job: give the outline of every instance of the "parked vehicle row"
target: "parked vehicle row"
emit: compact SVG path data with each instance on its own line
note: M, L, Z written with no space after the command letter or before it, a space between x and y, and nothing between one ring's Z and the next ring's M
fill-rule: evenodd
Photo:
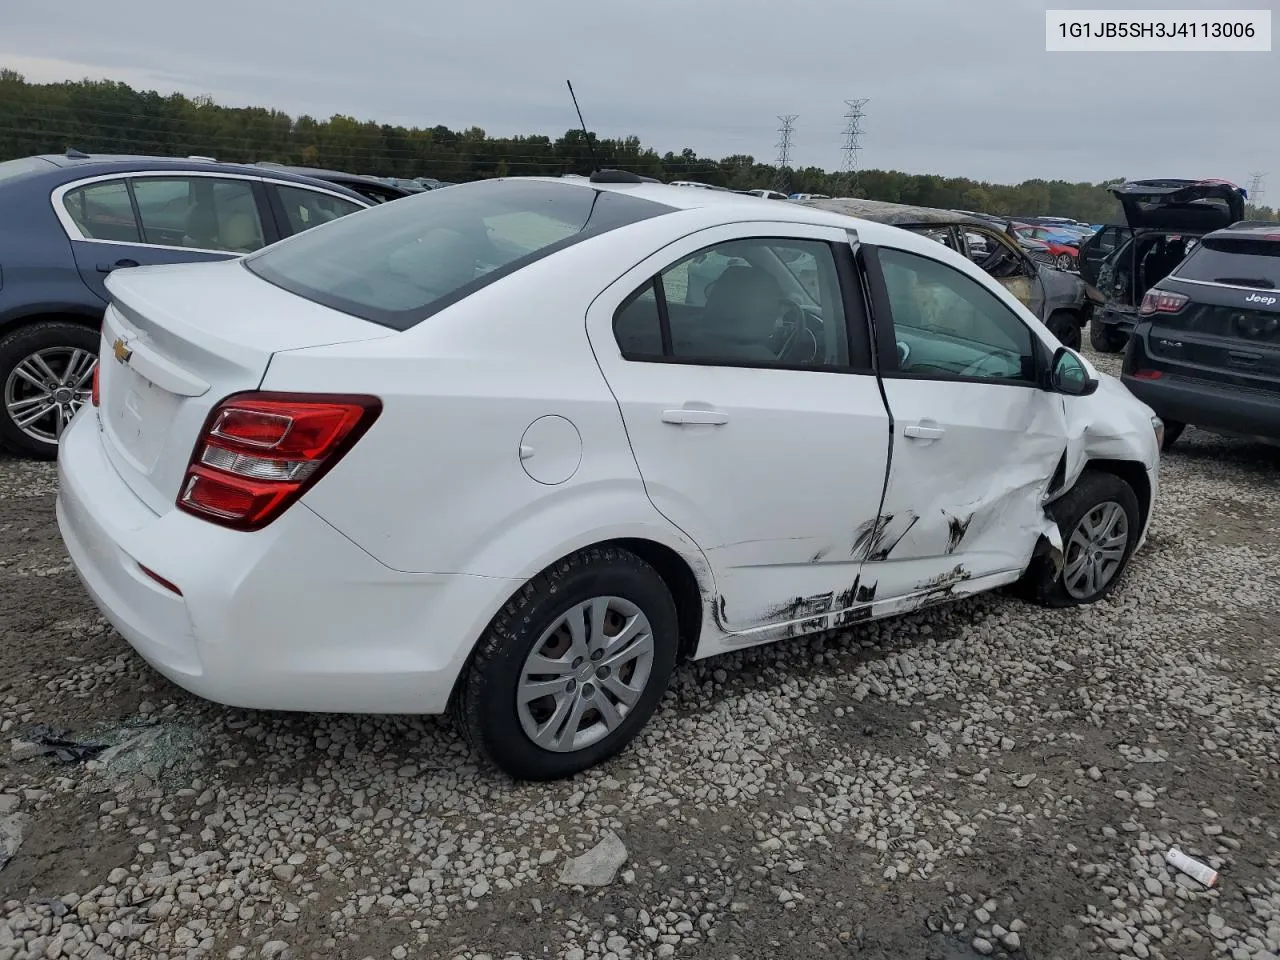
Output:
M112 274L91 401L61 437L57 515L64 543L89 593L123 637L162 674L199 695L244 707L317 711L452 713L477 749L515 777L545 779L573 774L623 749L649 720L677 662L895 614L1015 582L1046 605L1087 604L1109 594L1145 538L1158 485L1160 423L1145 404L1066 346L964 245L982 221L918 222L914 232L837 212L834 200L784 204L726 192L671 187L613 173L594 178L484 180L377 206L229 262L143 267ZM1029 263L1008 239L992 231L989 252L1018 273ZM920 234L941 225L959 249Z
M938 209L855 199L833 199L805 201L805 205L888 224L923 234L966 257L987 272L1042 321L1060 342L1074 349L1081 347L1082 334L1101 298L1076 276L1037 261L1000 219Z
M105 281L114 270L142 265L230 259L368 207L374 201L346 186L276 167L219 163L207 158L186 159L88 155L72 150L63 155L37 156L0 163L0 383L3 405L0 409L0 445L23 455L53 459L63 430L88 398L107 300Z

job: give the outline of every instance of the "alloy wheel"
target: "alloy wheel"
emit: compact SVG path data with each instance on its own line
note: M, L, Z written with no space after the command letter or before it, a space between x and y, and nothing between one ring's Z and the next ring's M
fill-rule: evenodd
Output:
M6 410L15 425L27 436L42 443L57 444L64 430L78 410L91 399L92 378L98 359L94 352L73 346L56 346L36 350L14 366L5 381L3 398Z

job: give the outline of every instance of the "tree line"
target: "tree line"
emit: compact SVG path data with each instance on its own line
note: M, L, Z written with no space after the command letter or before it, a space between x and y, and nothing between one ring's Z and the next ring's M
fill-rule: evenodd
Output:
M296 164L402 178L427 177L456 182L512 175L589 174L595 167L612 167L663 180L694 180L732 189L772 188L1006 215L1071 217L1089 222L1107 222L1118 216L1118 206L1106 187L1123 181L1122 176L1098 184L1035 179L1008 185L935 175L871 169L861 171L855 179L815 167L782 168L743 154L717 159L699 156L692 148L660 154L633 136L615 139L571 129L556 139L543 135L490 138L480 126L457 131L442 126L409 128L337 115L323 119L262 107L226 107L204 98L137 90L124 83L100 79L35 85L14 70L0 69L0 160L75 148L90 153L210 156L225 161ZM1249 207L1249 218L1277 219L1271 207Z

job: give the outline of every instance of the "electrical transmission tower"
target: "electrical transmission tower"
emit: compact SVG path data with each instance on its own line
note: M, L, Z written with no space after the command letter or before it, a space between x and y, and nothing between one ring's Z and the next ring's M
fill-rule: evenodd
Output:
M861 147L860 139L863 133L861 124L865 116L864 109L870 98L845 100L846 110L844 117L846 124L844 134L843 157L843 174L849 195L856 196L858 188L858 176Z
M1261 201L1264 194L1266 174L1261 172L1254 172L1250 174L1250 180L1247 190L1249 203L1255 207L1261 207Z
M781 125L778 130L779 135L775 189L785 193L790 193L790 164L793 141L794 125L799 115L790 114L777 116Z

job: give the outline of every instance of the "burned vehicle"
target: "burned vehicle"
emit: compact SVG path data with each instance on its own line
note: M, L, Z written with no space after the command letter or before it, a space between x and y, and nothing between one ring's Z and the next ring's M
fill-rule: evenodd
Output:
M1103 300L1101 295L1078 277L1054 268L1050 263L1042 262L1019 244L1017 239L992 218L943 209L850 198L802 201L806 205L899 227L927 236L964 255L997 280L1040 319L1061 343L1073 349L1080 348L1083 329Z
M1080 247L1080 273L1085 282L1094 285L1106 299L1105 307L1096 311L1089 327L1091 345L1101 353L1121 353L1139 318L1139 308L1147 292L1171 273L1194 248L1200 237L1244 219L1245 190L1224 180L1156 179L1127 182L1110 190L1119 202L1121 213L1116 222L1105 226Z

